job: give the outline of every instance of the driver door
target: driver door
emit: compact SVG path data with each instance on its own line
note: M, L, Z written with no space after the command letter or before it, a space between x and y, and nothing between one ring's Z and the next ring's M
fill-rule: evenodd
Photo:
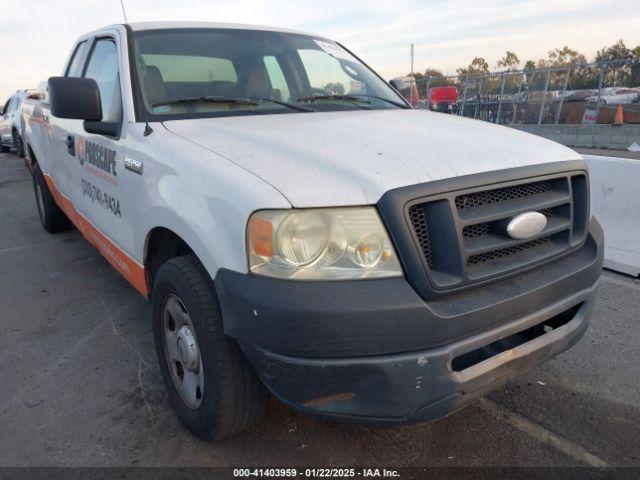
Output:
M127 190L141 188L141 177L124 170L125 147L122 135L123 113L118 41L113 36L102 36L94 39L89 51L81 77L95 79L100 92L102 118L101 122L71 121L67 123L65 154L67 158L67 177L69 196L76 209L90 224L88 234L107 258L122 266L122 257L130 256L133 249L133 230L131 210L126 206ZM117 132L100 133L100 125L117 125Z

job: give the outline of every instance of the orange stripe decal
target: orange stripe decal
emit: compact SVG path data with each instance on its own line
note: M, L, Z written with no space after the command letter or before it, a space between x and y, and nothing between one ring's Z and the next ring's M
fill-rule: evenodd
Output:
M58 190L52 178L48 174L44 174L45 179L50 190L57 204L64 212L87 240L98 249L106 259L138 292L147 297L149 293L144 266L140 264L117 246L77 210L69 199Z

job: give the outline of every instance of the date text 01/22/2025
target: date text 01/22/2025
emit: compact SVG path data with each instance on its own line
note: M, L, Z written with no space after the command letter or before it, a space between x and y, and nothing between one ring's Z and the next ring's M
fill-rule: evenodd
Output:
M364 478L399 478L401 474L396 470L391 470L383 468L363 468L359 469L351 468L307 468L303 470L298 470L294 468L255 468L251 469L235 468L233 471L233 478L276 478L280 477L289 478L355 478L359 477Z

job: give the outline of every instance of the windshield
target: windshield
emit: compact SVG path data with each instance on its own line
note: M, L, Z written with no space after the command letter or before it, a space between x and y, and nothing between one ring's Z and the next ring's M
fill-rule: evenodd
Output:
M146 119L157 120L254 114L287 113L305 113L319 111L408 108L404 100L379 77L355 57L334 42L305 35L265 31L229 29L168 29L135 32L133 39L134 58L139 86L138 99L139 110L144 110Z

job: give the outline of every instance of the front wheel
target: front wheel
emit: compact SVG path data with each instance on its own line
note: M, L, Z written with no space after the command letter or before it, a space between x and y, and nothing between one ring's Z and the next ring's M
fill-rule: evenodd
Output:
M245 429L260 417L264 411L267 396L264 388L234 340L224 334L221 315L213 283L201 264L193 254L172 259L163 264L157 274L154 284L152 298L154 340L158 359L170 402L181 422L199 438L207 440L219 440L233 435Z

